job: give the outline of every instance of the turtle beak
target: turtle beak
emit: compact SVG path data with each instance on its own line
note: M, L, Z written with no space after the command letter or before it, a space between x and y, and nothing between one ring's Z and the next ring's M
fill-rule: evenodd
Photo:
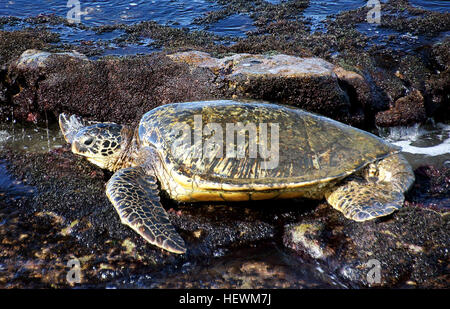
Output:
M64 113L63 113L59 115L59 125L63 135L66 141L71 144L73 141L76 134L83 128L96 123L98 122L84 120L80 117L75 115L70 116Z
M66 142L70 143L70 141L68 139L67 133L68 131L68 116L65 114L60 114L59 117L59 126L63 135L64 139L66 140Z
M62 112L59 116L59 125L62 133L65 139L68 143L72 144L75 136L79 131L85 127L99 123L95 121L85 120L78 116L74 115L70 116Z
M73 139L76 134L83 126L81 122L77 117L73 115L69 117L67 114L63 113L59 115L59 124L60 128L65 140L69 143L71 144L73 141Z

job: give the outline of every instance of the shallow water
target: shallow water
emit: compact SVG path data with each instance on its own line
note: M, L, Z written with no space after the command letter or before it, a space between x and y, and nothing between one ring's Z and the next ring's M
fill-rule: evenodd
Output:
M246 32L256 30L256 26L253 26L253 21L248 15L242 14L235 14L218 21L207 28L209 29L207 30L219 35L228 35L240 37L244 37Z
M308 8L304 10L303 15L311 22L312 26L312 31L320 30L324 30L323 26L320 22L326 19L329 15L337 14L343 11L352 10L356 9L365 5L368 1L360 0L352 0L334 1L314 0L310 0Z
M8 149L28 152L33 153L45 153L54 149L62 147L65 143L64 139L57 125L55 124L47 128L31 125L26 126L15 123L6 123L0 124L0 149L3 149L7 145Z
M447 0L409 0L410 3L415 6L421 8L429 10L432 10L440 12L450 12L450 2Z
M109 1L94 1L80 0L80 22L86 26L98 26L120 24L133 24L143 21L154 21L160 24L175 27L183 27L193 30L201 30L205 29L217 35L244 37L246 32L256 29L251 18L245 14L236 14L225 18L211 25L206 26L196 24L195 20L204 16L207 12L219 10L223 7L212 0L163 0L153 1L135 0L121 1L117 0ZM0 16L12 16L20 18L52 14L66 18L75 16L69 13L75 6L76 0L63 1L59 0L34 1L18 0L8 0L0 2ZM310 21L312 31L324 29L324 25L320 23L328 16L348 10L352 10L366 5L367 1L363 0L346 0L340 1L310 0L309 5L303 12L299 12L299 16L303 17ZM52 29L61 34L61 38L64 43L73 43L90 40L105 40L120 37L120 32L98 34L94 32L60 25L56 26L48 25L49 29ZM443 12L450 12L450 2L443 0L438 1L414 0L410 3L423 8ZM154 51L143 44L138 44L130 48L107 53L125 55L149 52ZM26 23L20 23L13 26L12 29L34 26ZM269 0L268 2L278 4L281 0ZM6 31L12 28L5 26Z
M35 189L31 186L29 186L13 178L10 174L7 167L7 162L3 161L0 161L0 201L7 202L27 197L35 193Z
M190 26L195 18L200 17L204 12L214 10L218 8L213 1L203 0L155 0L151 1L139 0L133 0L123 1L119 0L107 1L96 1L80 0L80 6L82 23L90 26L95 26L124 23L130 24L145 20L152 20L162 24L169 24L183 26ZM48 0L44 1L9 0L3 1L0 5L0 16L9 16L24 17L35 16L41 14L54 14L59 16L66 17L69 11L74 8L77 1Z

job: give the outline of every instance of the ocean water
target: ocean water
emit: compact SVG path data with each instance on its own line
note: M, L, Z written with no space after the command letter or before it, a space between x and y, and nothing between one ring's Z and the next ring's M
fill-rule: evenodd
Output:
M151 44L151 39L146 38L138 42L116 45L115 40L120 40L124 33L123 29L99 33L90 29L89 27L123 24L130 25L145 21L153 21L167 26L192 30L205 30L219 36L241 38L246 36L248 32L257 29L252 18L247 13L230 15L214 23L206 25L196 23L197 19L203 17L209 12L223 9L222 5L213 0L156 0L150 1L136 0L118 1L120 0L104 1L76 0L43 0L37 1L15 0L2 0L0 4L0 17L14 16L22 20L17 23L0 25L0 30L12 30L36 26L24 20L28 17L33 17L41 15L54 15L73 20L79 17L79 24L88 27L69 27L63 24L44 24L48 29L59 34L61 43L78 45L84 41L103 42L102 56L109 55L123 56L128 55L145 54L160 50ZM309 5L304 11L299 11L299 16L309 22L312 31L326 31L326 26L322 21L329 16L348 10L352 10L367 5L367 0L344 0L340 1L310 0ZM372 25L364 23L358 26L358 30L369 37L375 44L392 34L390 29L373 29ZM444 12L450 12L450 2L442 0L437 1L413 0L412 4L422 8ZM402 41L403 46L393 46L393 48L407 50L413 48L418 44L422 44L425 39L412 37ZM266 0L273 4L278 4L283 1L289 3L290 0ZM79 11L79 15L75 15L75 9Z
M431 121L423 125L418 124L407 127L395 127L380 129L378 134L383 138L397 146L401 147L403 153L414 168L424 165L432 165L440 168L445 167L450 168L450 125L442 123L435 123Z
M361 0L352 0L332 1L314 0L310 0L308 8L304 11L304 15L314 20L320 21L326 18L327 16L338 13L342 11L357 9L358 8L366 5L367 1Z
M411 4L417 7L425 9L430 10L441 12L450 12L450 1L446 0L409 0Z
M160 24L193 29L201 29L202 27L194 23L195 19L203 16L207 12L222 9L221 5L212 0L154 0L150 1L138 0L129 0L125 1L119 0L104 1L76 0L42 0L38 1L16 0L2 0L0 4L0 16L12 16L23 18L32 16L53 14L63 17L75 18L74 9L79 8L80 16L80 22L88 26L96 26L118 24L131 24L143 21L154 21ZM298 14L309 19L314 23L319 22L328 16L339 12L358 8L366 5L367 1L363 0L344 0L340 1L310 0L309 7ZM245 32L253 29L253 20L245 14L240 14L227 18L210 27L209 31L219 34L235 36L244 36ZM412 4L418 7L443 12L450 12L450 2L446 0L437 0L433 1L423 0L411 0ZM290 0L266 0L274 4Z
M73 0L44 0L38 1L16 0L5 0L0 5L0 16L9 16L24 17L35 16L41 14L54 14L59 16L66 17L70 10L76 8L76 3L79 3L81 14L81 23L88 25L107 25L121 23L129 24L145 20L152 20L162 24L177 24L183 26L187 26L191 25L194 19L201 16L204 12L213 10L219 8L213 1L203 0L155 0L151 1L137 0L120 1L120 0L105 1Z

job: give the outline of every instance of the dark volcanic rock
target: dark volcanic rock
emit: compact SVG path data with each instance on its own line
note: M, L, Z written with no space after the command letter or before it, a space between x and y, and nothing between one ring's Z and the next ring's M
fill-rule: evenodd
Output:
M438 121L448 121L450 113L450 69L447 69L439 74L438 76L433 76L429 78L426 82L426 91L427 95L426 106L428 115L434 118Z
M285 245L301 255L318 260L327 270L338 274L353 286L404 287L416 287L449 288L448 268L449 256L448 248L450 236L448 208L450 197L448 168L441 171L431 167L424 167L416 170L417 183L407 197L404 207L392 215L363 223L354 222L346 219L328 205L321 204L315 213L305 216L298 223L286 225L283 240ZM371 281L374 268L380 266L380 282Z
M6 65L15 60L27 49L51 49L50 43L58 42L59 38L57 34L47 31L28 29L24 30L11 32L5 31L0 31L0 66Z
M91 62L76 52L51 54L34 50L30 50L23 53L21 57L9 67L9 76L12 86L19 90L11 99L15 118L22 121L47 119L48 114L56 115L61 112L73 113L101 121L113 121L123 123L131 123L137 121L147 111L162 104L219 98L259 99L291 105L322 114L353 125L363 125L365 115L361 108L370 106L370 87L361 75L343 69L319 58L302 58L285 55L261 55L239 54L219 59L202 52L188 52L169 55L161 54L153 54L149 56L124 58L106 58Z
M1 152L0 159L9 162L9 168L14 177L33 189L33 193L16 200L6 200L0 193L0 287L65 287L69 284L66 277L68 271L67 262L75 257L81 261L83 275L82 286L99 286L114 279L149 273L170 272L188 262L192 264L205 262L215 255L242 246L273 237L274 227L260 218L250 215L245 215L246 207L234 210L222 205L178 205L163 197L162 202L169 211L169 216L175 227L186 240L189 252L184 255L175 255L148 244L142 238L129 228L122 224L116 212L108 200L104 191L106 182L111 174L95 167L82 158L74 156L68 149L61 149L47 154L32 154L5 150Z
M182 52L168 56L175 61L189 64L193 68L207 68L217 76L216 81L218 88L222 90L224 97L239 98L243 99L248 98L257 99L281 103L298 107L315 112L346 122L352 122L351 108L348 96L340 86L335 70L344 70L320 58L301 58L282 54L270 55L237 54L219 59L211 57L208 53L195 52ZM359 74L352 72L355 76Z
M401 210L388 217L364 223L349 221L325 203L293 201L289 202L260 201L255 204L176 204L162 195L162 202L176 228L187 242L188 254L176 255L147 244L140 236L122 224L116 212L105 196L104 185L112 174L95 167L82 158L75 156L67 148L44 154L29 154L5 149L0 158L6 161L12 174L28 188L33 188L32 193L13 200L0 194L0 287L67 287L67 262L74 257L81 261L83 276L81 287L102 286L113 283L129 282L144 275L147 286L157 287L214 286L232 287L239 286L247 287L260 286L299 287L303 284L288 281L291 276L285 267L280 268L266 262L247 261L245 265L229 265L224 274L217 274L216 282L195 282L184 267L188 265L201 270L216 256L222 256L245 247L254 247L262 240L281 241L281 228L285 226L283 243L302 255L302 259L317 261L326 272L337 275L348 286L368 287L367 274L373 267L366 264L371 260L378 260L381 266L381 283L377 286L400 287L409 286L432 287L448 287L448 277L444 274L448 263L449 216L441 210L450 200L449 187L450 181L448 169L440 170L425 166L416 171L417 181ZM200 281L210 276L206 273L198 274ZM265 272L252 276L252 270L260 269ZM270 274L277 276L278 280L269 281ZM175 278L188 278L185 283ZM170 277L170 283L165 282L166 275ZM153 283L153 277L162 278Z
M437 43L432 46L432 55L438 69L442 71L450 69L450 37L446 36L442 41Z
M416 204L438 210L441 209L450 210L450 168L445 167L438 169L432 166L420 166L415 172L417 178L412 191L408 197L408 201Z
M9 117L13 114L13 109L11 105L10 98L20 90L15 84L13 86L8 75L8 68L9 64L17 59L25 50L35 48L45 50L50 50L54 49L50 44L58 41L60 37L56 34L48 31L39 31L31 29L11 32L4 31L0 31L0 118L4 119Z
M8 89L6 84L6 80L7 70L5 66L1 66L0 69L0 106L2 105L6 105L7 103L8 95L7 97Z
M129 58L107 58L96 61L88 61L81 57L75 57L71 54L56 54L37 57L41 52L31 50L29 54L24 55L10 67L10 74L13 84L22 90L12 98L16 118L23 121L27 119L29 113L35 113L39 120L45 119L46 113L56 115L63 111L97 119L101 121L113 121L121 123L131 123L138 120L145 112L159 105L173 102L208 99L213 97L211 86L214 75L199 71L190 71L186 65L175 63L161 53L143 57ZM32 62L28 62L22 58L33 58Z
M449 119L450 111L450 39L448 37L441 42L434 44L432 48L432 61L437 74L430 76L425 82L425 92L427 96L426 105L428 115L432 116L439 121L445 121Z
M426 111L423 97L419 90L415 90L406 96L398 99L390 109L386 111L380 112L376 115L376 124L381 127L404 126L411 125L415 123L420 123L426 121Z

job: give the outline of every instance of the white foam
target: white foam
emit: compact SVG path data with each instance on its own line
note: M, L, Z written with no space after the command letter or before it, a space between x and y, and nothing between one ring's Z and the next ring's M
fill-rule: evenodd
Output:
M379 128L380 135L386 139L391 142L402 141L414 141L427 132L425 130L421 129L420 124L415 124L414 126L408 127L401 126L397 127L390 127L386 129Z
M0 130L0 143L2 143L8 141L11 137L11 136L8 132L4 130Z
M411 145L412 141L398 141L393 143L393 144L401 147L403 152L406 152L414 154L420 154L430 156L436 156L448 154L450 155L450 138L445 140L441 144L429 147L421 147L413 146Z
M420 154L428 156L438 156L447 154L450 155L450 126L442 123L437 123L432 131L427 131L417 124L411 127L399 127L389 128L389 134L385 138L394 144L401 147L403 152L415 154ZM426 134L435 132L436 129L436 136L440 139L444 139L439 144L426 147L419 147L411 145L416 141L419 140Z

